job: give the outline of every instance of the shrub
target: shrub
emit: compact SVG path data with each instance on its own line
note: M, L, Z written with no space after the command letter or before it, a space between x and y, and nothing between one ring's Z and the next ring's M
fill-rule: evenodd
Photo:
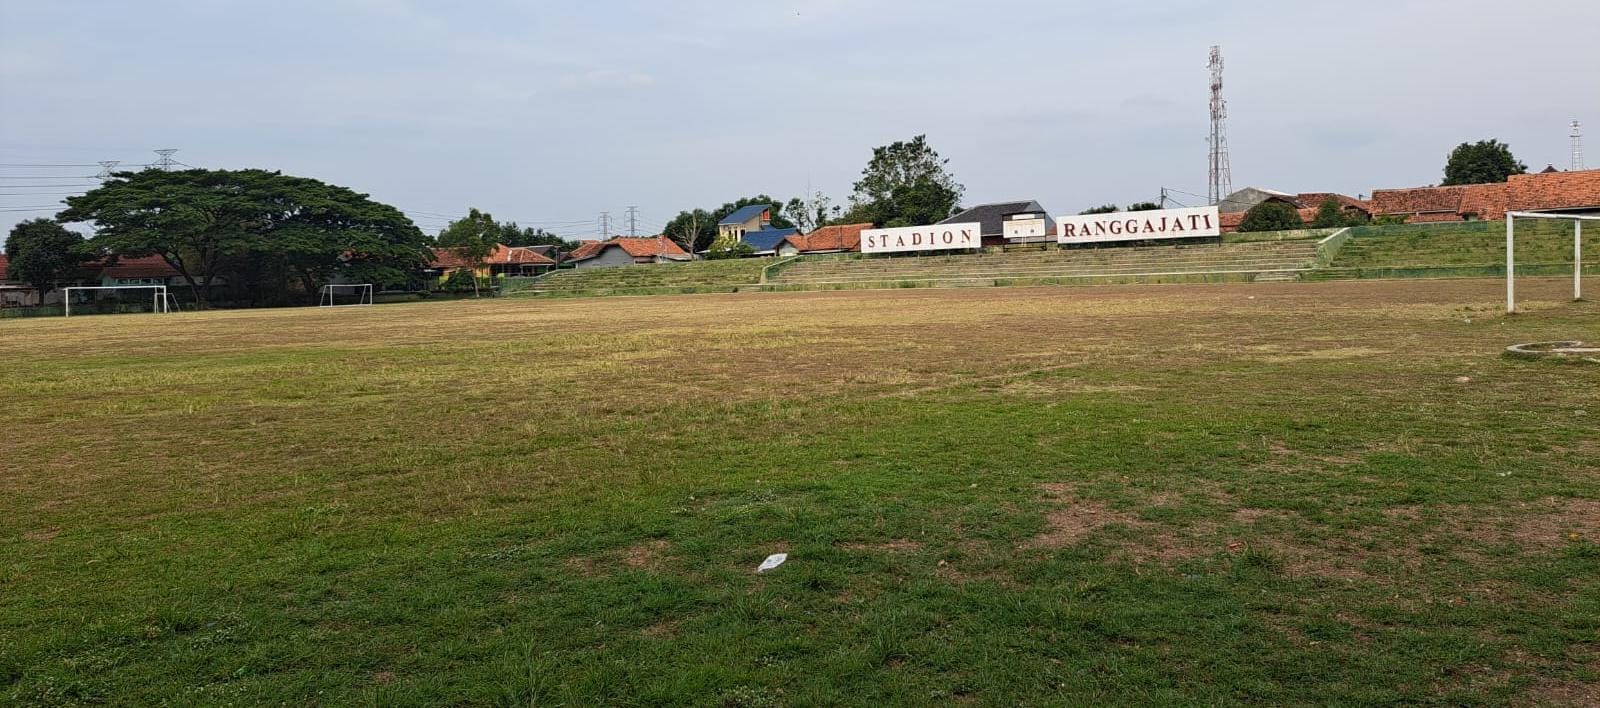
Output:
M1295 208L1285 203L1274 201L1268 201L1257 205L1247 212L1238 229L1241 232L1278 231L1291 230L1304 228L1305 225Z
M706 260L719 260L743 258L753 255L755 252L753 247L743 242L739 242L727 247L719 248L714 248L706 253Z

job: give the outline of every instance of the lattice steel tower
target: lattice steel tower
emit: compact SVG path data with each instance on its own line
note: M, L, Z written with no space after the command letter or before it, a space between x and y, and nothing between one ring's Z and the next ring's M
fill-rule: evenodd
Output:
M152 166L156 169L164 171L170 171L173 169L175 162L172 157L179 149L158 149L153 151L158 155L158 161Z
M1571 124L1571 155L1570 170L1574 171L1578 171L1586 169L1583 152L1582 144L1581 123L1577 120L1573 120Z
M1210 50L1211 88L1210 110L1211 126L1208 142L1210 146L1208 192L1209 204L1216 205L1232 192L1231 181L1231 169L1226 132L1226 121L1227 113L1226 102L1222 97L1224 62L1220 46L1213 45Z

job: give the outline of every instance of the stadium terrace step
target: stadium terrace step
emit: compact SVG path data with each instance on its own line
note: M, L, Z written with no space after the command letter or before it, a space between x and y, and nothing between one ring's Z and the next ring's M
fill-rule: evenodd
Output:
M947 256L819 259L797 263L779 273L771 282L775 286L856 287L898 287L908 283L945 285L990 284L1014 281L1036 282L1091 281L1098 279L1176 277L1192 274L1213 274L1244 277L1264 272L1292 273L1312 267L1318 248L1314 240L1117 248L1067 249Z

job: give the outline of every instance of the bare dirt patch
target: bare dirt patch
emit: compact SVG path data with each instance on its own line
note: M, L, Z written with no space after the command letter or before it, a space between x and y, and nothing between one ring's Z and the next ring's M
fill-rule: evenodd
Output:
M663 557L671 545L665 539L654 539L633 545L624 551L622 559L623 564L631 568L655 570L659 568Z
M59 536L62 531L58 528L49 528L28 532L23 535L25 540L36 542L48 542Z
M866 551L896 553L912 553L922 550L924 544L908 539L897 539L889 541L876 543L842 543L836 545L841 549L853 551Z
M675 637L678 633L678 621L670 619L665 619L650 625L640 630L641 635L652 638L663 639Z
M1073 496L1069 485L1059 484L1046 484L1040 486L1052 500L1062 505L1047 514L1048 529L1028 542L1026 546L1034 548L1060 548L1072 545L1102 528L1117 524L1136 526L1146 525L1131 514L1114 510L1102 503Z

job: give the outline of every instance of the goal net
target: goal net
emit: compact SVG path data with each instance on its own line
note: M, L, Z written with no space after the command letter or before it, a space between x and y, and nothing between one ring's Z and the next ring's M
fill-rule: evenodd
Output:
M1506 212L1506 305L1508 313L1516 313L1516 282L1518 251L1518 222L1525 219L1523 250L1535 256L1534 262L1564 262L1568 233L1570 239L1574 302L1582 299L1584 256L1584 224L1589 221L1592 236L1600 236L1600 223L1600 216L1527 212ZM1529 248L1530 235L1538 239L1534 248ZM1591 261L1600 249L1590 248ZM1550 231L1555 231L1557 240L1552 243ZM1549 229L1549 225L1562 225L1561 229ZM1565 228L1563 222L1570 223L1570 228Z
M319 307L332 307L366 305L373 305L373 284L330 284L322 286L319 299Z
M64 316L71 317L75 310L80 314L145 313L169 313L178 309L176 301L165 285L126 285L122 286L71 286L63 288L63 300Z

